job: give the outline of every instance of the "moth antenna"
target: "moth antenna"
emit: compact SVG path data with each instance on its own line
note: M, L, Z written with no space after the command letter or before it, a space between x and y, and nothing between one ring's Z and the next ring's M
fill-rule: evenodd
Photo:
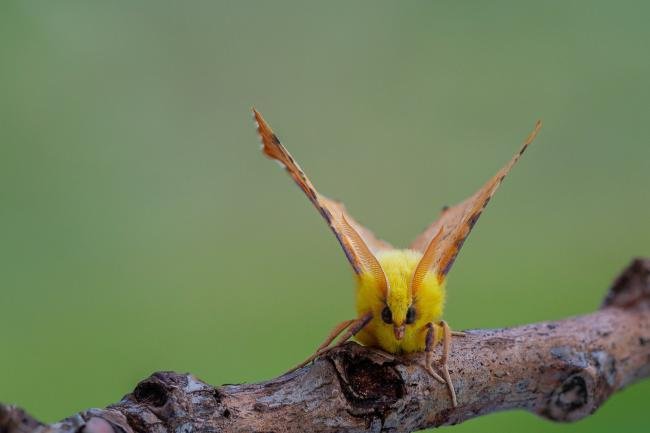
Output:
M355 252L361 265L362 269L371 274L379 284L379 286L385 296L388 296L389 286L388 281L381 265L375 255L370 250L359 234L348 221L343 213L341 215L342 227L346 238L349 242L351 247Z
M410 287L413 296L419 289L423 280L431 269L431 267L436 257L436 248L443 233L443 227L440 227L437 234L433 237L414 271Z

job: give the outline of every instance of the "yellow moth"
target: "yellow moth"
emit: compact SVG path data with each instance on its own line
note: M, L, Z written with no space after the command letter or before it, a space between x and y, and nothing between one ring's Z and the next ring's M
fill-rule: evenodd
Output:
M505 177L534 139L541 127L539 120L513 158L470 197L457 205L445 208L437 220L433 223L405 249L397 249L374 235L350 216L343 205L320 194L259 113L253 108L254 115L264 154L282 165L324 218L341 245L354 271L356 279L356 318L344 321L335 327L313 355L298 366L303 366L328 350L354 337L364 345L379 348L393 354L420 352L426 353L424 368L437 380L447 385L453 406L457 406L456 395L447 366L451 336L463 333L453 333L445 321L441 320L445 297L445 280L461 247L488 203ZM437 372L433 367L433 350L439 342L444 346Z

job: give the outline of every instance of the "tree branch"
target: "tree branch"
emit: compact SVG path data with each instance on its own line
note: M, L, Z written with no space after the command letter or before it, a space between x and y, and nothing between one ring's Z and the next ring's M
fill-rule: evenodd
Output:
M328 353L309 366L267 382L213 387L188 374L159 372L139 383L133 392L106 409L91 409L51 425L40 424L16 406L0 405L0 433L77 433L305 432L405 432L459 422L488 413L516 408L525 409L555 421L574 421L592 413L614 392L650 374L650 259L636 259L616 280L599 311L585 316L506 329L468 331L467 337L454 339L449 365L460 405L452 410L446 387L432 379L419 365L423 360L422 353L393 359L377 351L349 343Z

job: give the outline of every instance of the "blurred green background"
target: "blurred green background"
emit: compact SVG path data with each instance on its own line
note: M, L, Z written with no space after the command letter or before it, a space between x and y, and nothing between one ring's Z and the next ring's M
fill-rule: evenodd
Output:
M461 200L476 189L510 157L539 117L545 125L537 141L513 172L470 237L450 277L447 319L455 328L502 327L594 311L613 277L636 255L650 255L650 147L646 139L650 107L649 5L645 2L368 2L171 2L3 1L0 6L0 401L18 403L43 420L54 421L84 408L105 406L132 390L137 381L157 370L190 371L211 384L257 381L273 377L309 354L334 324L354 314L351 271L334 237L289 178L261 155L249 108L258 107L322 192L345 201L354 216L390 241L404 245L437 216L440 206ZM458 432L639 430L646 426L650 380L619 393L590 418L573 425L555 425L522 411L477 418L452 429Z

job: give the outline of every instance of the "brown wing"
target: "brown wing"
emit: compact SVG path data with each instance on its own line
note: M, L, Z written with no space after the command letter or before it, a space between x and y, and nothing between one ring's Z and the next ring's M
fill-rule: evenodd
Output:
M262 141L262 149L265 155L279 162L311 201L326 221L334 233L357 274L365 271L380 277L377 272L382 270L374 254L380 251L393 248L390 244L375 237L371 231L362 226L349 215L342 203L332 200L318 193L310 181L293 158L280 142L260 113L253 109L254 118L257 124L257 129Z
M464 242L483 211L505 177L534 139L542 126L539 120L533 130L526 139L520 149L505 166L473 195L464 201L452 207L446 208L438 219L433 223L410 245L411 249L417 250L424 253L423 262L426 258L427 265L421 271L435 270L440 280L444 279L453 264L456 257Z

